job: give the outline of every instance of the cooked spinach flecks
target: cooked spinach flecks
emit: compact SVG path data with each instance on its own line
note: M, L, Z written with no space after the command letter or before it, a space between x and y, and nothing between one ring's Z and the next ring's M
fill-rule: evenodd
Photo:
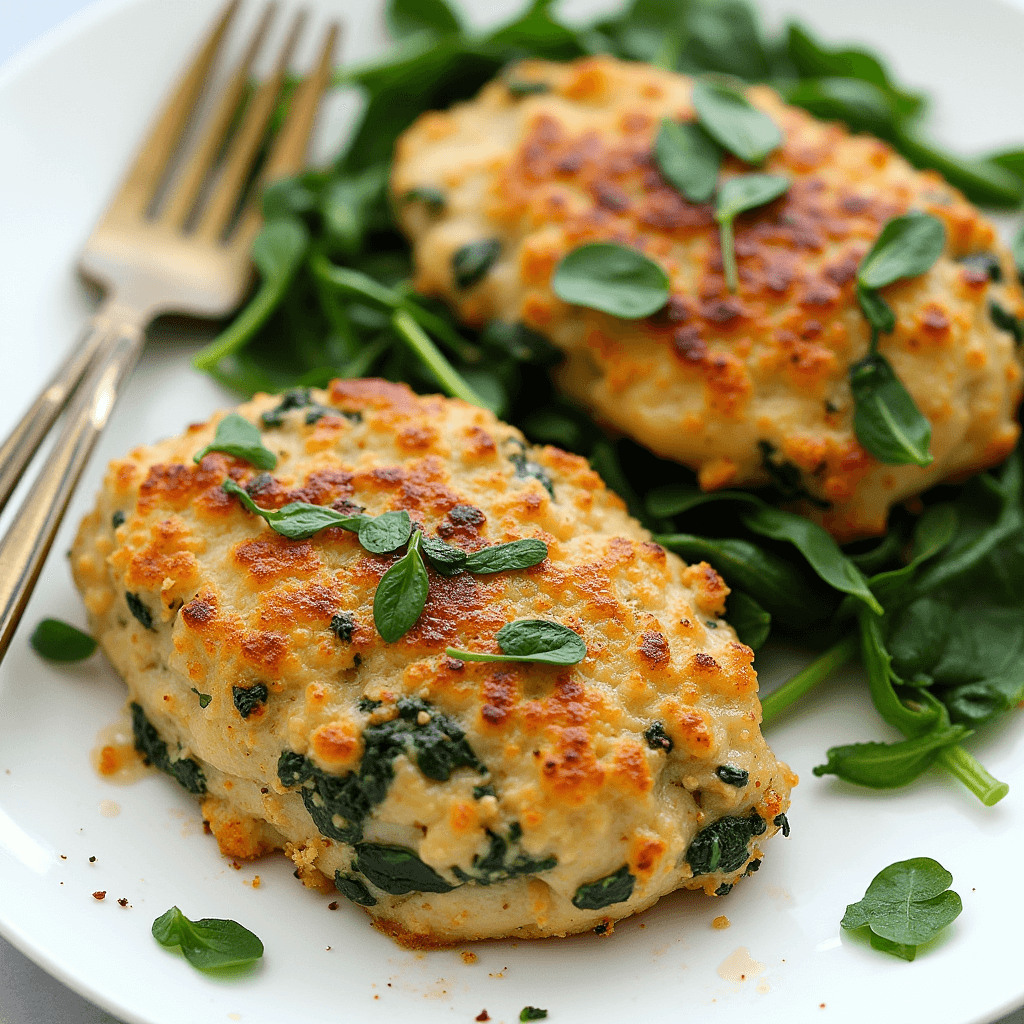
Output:
M1018 346L1024 343L1024 323L994 300L989 302L989 315L996 327L1011 334Z
M261 421L264 427L270 428L283 426L285 414L296 409L306 409L304 421L306 425L312 425L325 416L344 417L356 422L361 420L361 413L346 413L336 408L322 405L313 399L310 387L290 388L282 393L281 400L277 406L261 415Z
M456 884L449 882L421 860L412 849L397 845L362 842L355 844L356 858L353 866L381 890L391 895L401 895L413 892L426 892L445 893L457 888Z
M142 755L145 762L172 776L184 789L193 794L200 795L206 793L206 781L201 766L194 760L186 758L172 760L168 751L168 746L151 723L138 703L132 702L130 708L135 749Z
M776 827L780 828L784 837L789 837L791 830L787 815L785 813L781 813L773 819L773 823Z
M517 822L512 822L506 839L488 829L489 844L486 854L475 856L468 872L456 867L452 871L462 882L473 882L486 886L526 874L535 874L557 867L557 857L532 858L517 847L523 831Z
M233 702L240 716L245 719L267 703L269 692L267 686L261 682L248 687L236 686L232 687Z
M731 816L722 818L698 832L685 853L695 876L718 871L726 873L739 869L749 856L748 844L753 837L763 834L767 828L767 823L755 810L747 817Z
M122 525L126 520L126 513L122 510L116 510L112 515L112 525L115 530Z
M734 883L723 883L717 887L714 893L717 896L724 896L729 894L734 887Z
M358 710L365 714L370 714L379 708L383 705L381 701L363 696L359 698L357 702L357 706Z
M544 94L550 92L551 88L548 83L540 81L533 81L511 80L506 83L506 87L509 93L515 97L520 98L532 95Z
M467 244L456 251L452 258L452 269L455 282L458 288L467 289L480 281L488 272L501 253L501 242L497 239L488 239Z
M762 438L757 444L761 454L761 465L769 477L772 485L783 500L802 500L826 512L832 507L831 503L809 492L803 484L803 474L799 467L787 460L777 458L777 446Z
M436 781L447 781L456 769L464 767L483 772L483 766L466 740L464 733L452 719L418 698L404 698L397 703L398 716L387 722L368 725L363 732L364 754L356 770L340 776L327 773L301 754L285 751L279 758L278 775L282 785L300 788L303 801L319 831L327 837L350 843L358 842L362 837L362 823L373 808L384 800L394 776L394 759L405 753L425 776ZM379 706L376 702L367 702L369 711ZM419 722L422 714L427 721Z
M628 863L617 871L594 882L582 885L578 888L571 901L577 908L585 910L595 910L628 900L632 894L636 878L629 870Z
M747 771L728 764L723 764L716 768L715 773L720 780L726 784L741 788L747 785L749 778L749 774Z
M758 871L761 864L761 859L753 859L748 864L744 872L744 876L748 876Z
M539 464L528 458L525 452L518 452L508 455L509 460L515 468L515 479L537 479L548 492L551 498L555 500L555 494L553 482L547 471Z
M351 612L339 612L334 615L331 620L330 627L331 632L340 640L344 642L351 642L356 624L354 617Z
M667 755L674 748L674 743L665 730L664 725L660 720L656 720L645 730L644 735L648 745L651 749L660 750L664 750Z
M438 189L427 186L420 186L407 191L401 198L404 203L418 202L423 204L431 214L436 214L442 212L446 204L444 194Z
M209 706L212 700L212 695L200 692L197 688L193 687L190 690L197 695L200 708L204 709Z
M338 891L352 902L362 906L375 906L378 901L369 891L363 881L354 875L344 873L339 869L335 873L335 885Z
M145 604L137 593L130 592L126 592L126 602L129 610L135 619L145 628L151 631L155 631L152 614L148 606Z
M1002 265L999 259L993 252L979 252L962 257L959 261L962 265L985 273L990 281L998 283L1003 279Z
M473 797L478 800L488 796L496 797L496 791L493 785L487 784L489 785L481 785L473 787Z

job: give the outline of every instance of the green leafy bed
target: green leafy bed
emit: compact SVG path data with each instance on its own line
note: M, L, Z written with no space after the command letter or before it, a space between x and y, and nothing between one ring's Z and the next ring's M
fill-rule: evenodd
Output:
M690 560L707 558L732 587L727 614L742 638L756 648L777 629L824 653L764 701L766 722L859 653L878 712L906 739L833 748L816 772L879 788L904 785L937 762L988 804L1007 792L962 745L972 733L1024 699L1024 517L1021 453L960 487L938 487L925 495L923 515L895 511L886 538L841 549L823 530L777 505L807 496L797 470L764 445L764 465L774 484L759 496L732 492L701 495L687 469L658 459L627 440L610 442L587 416L554 392L541 371L559 357L545 339L519 324L495 323L476 333L459 326L445 308L412 292L410 252L396 226L385 189L395 139L420 113L472 97L483 84L526 55L561 60L598 52L650 62L689 73L727 75L742 82L769 82L793 104L886 139L916 166L936 168L975 202L1014 209L1024 201L1024 152L966 159L938 149L923 134L924 97L897 84L883 62L865 50L828 47L797 23L770 39L743 0L636 0L618 15L581 27L559 21L548 0L537 0L512 22L487 34L470 33L444 1L391 0L386 17L397 46L379 61L339 71L336 85L357 89L366 100L363 117L335 164L271 186L264 199L265 226L252 251L262 282L248 305L194 363L240 394L324 384L332 378L376 375L483 404L520 427L531 440L581 452L664 544ZM874 346L851 380L857 401L857 436L885 462L928 462L928 425ZM741 140L730 140L728 102L710 88L704 134L683 125L663 128L655 152L665 177L686 194L706 201L714 191L721 144L736 153ZM919 273L940 242L930 217L893 222L860 269L858 295L873 333L891 330L891 312L877 289L900 277ZM751 173L735 197L722 187L715 207L725 242L734 214L780 194L786 180ZM599 272L632 278L635 286L608 302L655 303L662 284L648 266L611 266L605 259ZM497 253L486 240L459 252L456 272L468 283L484 274ZM423 188L399 200L440 208L445 197ZM536 91L536 83L507 80L513 94ZM1024 335L1015 319L994 308L1017 338ZM579 287L571 262L565 288Z

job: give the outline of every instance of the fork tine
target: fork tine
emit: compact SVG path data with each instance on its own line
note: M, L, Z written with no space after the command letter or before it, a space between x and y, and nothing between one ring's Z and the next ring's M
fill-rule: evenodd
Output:
M142 217L149 207L162 180L168 163L177 148L186 125L205 83L228 28L240 4L240 0L230 0L189 66L184 73L141 147L135 162L129 170L112 206L128 203L132 214Z
M260 87L252 99L241 126L230 144L223 171L197 224L196 233L208 240L219 238L237 207L242 189L263 139L284 81L291 56L307 17L307 12L302 10L295 18L271 75Z
M278 6L276 2L270 2L266 6L245 53L235 70L211 117L194 152L183 169L164 208L158 218L176 229L182 226L198 200L201 187L217 157L247 84L251 66L259 51Z
M334 55L340 28L336 21L329 26L316 67L297 87L291 99L286 119L274 141L261 175L260 186L250 200L230 241L232 246L248 250L262 223L258 206L260 195L266 185L278 179L298 173L305 166L306 154L320 100L330 83L333 69Z

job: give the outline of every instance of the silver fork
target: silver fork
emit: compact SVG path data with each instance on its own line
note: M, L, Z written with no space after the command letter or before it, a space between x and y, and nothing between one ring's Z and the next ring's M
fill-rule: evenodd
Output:
M145 328L159 314L171 312L221 318L239 305L252 277L249 249L262 221L252 199L236 214L287 75L288 65L305 21L304 11L295 16L271 73L251 97L236 131L229 131L277 5L268 3L223 94L219 97L192 153L178 170L171 167L241 0L231 0L177 83L112 201L86 244L78 266L83 276L103 286L106 295L85 333L9 437L0 446L0 510L4 506L36 449L70 398L66 419L51 455L0 542L0 660L4 656L84 466L143 345ZM293 92L285 121L273 141L261 173L261 185L301 170L319 101L330 80L339 26L329 25L315 67Z

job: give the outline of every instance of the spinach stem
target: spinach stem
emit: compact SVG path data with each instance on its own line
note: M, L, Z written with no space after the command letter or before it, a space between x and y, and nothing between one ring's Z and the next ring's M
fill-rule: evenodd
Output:
M1009 790L1009 785L994 778L971 754L958 744L954 744L941 749L936 757L937 762L958 779L986 806L992 806L1006 796Z
M736 293L738 286L738 275L735 254L733 219L729 217L721 220L719 225L721 253L726 284L730 293Z
M219 335L192 358L193 366L200 371L211 372L226 357L235 353L248 344L277 306L285 288L289 282L265 282L235 320Z
M395 330L430 371L439 386L449 395L485 409L490 408L452 366L439 350L432 340L405 309L396 312L392 318L392 324Z
M317 253L309 260L309 267L318 280L333 287L345 294L379 308L394 310L400 305L400 297L395 291L382 285L367 275L332 263L321 253Z
M787 707L803 696L816 686L827 679L856 655L859 648L859 637L854 633L847 636L821 654L816 660L788 680L762 700L762 721L765 725Z

